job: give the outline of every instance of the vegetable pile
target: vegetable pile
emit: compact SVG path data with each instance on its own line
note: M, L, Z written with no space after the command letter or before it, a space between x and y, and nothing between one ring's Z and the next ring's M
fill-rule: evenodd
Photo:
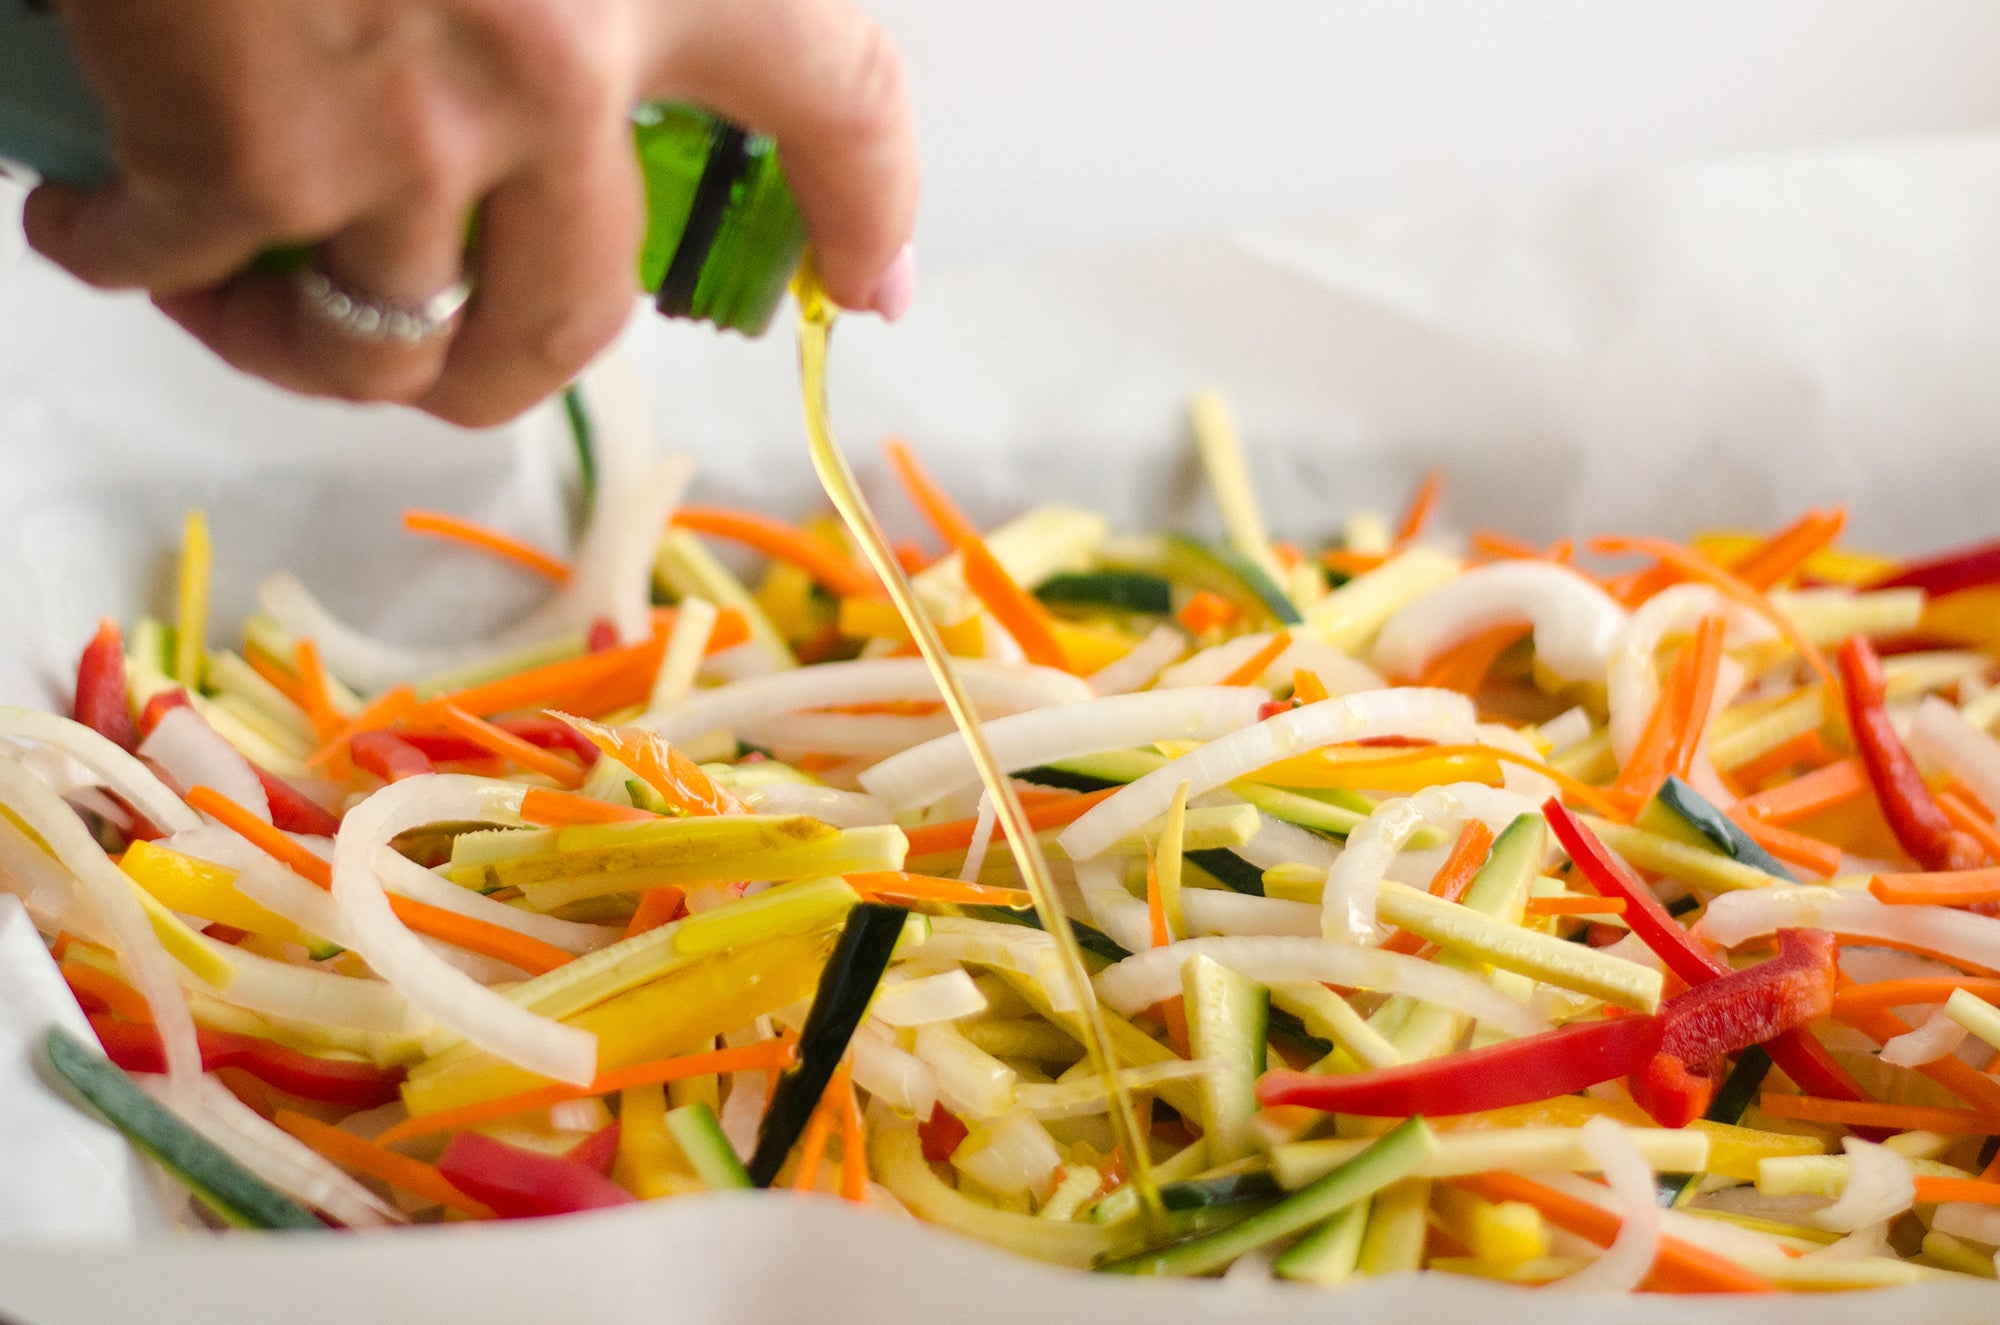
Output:
M1122 1154L1081 1042L1083 1018L907 631L837 526L680 504L685 466L652 460L634 400L613 385L593 402L590 520L567 559L450 515L412 511L406 523L554 582L546 605L492 639L443 650L390 645L333 618L295 577L274 576L233 651L209 632L207 527L189 517L176 610L93 638L77 669L74 719L0 709L0 886L25 900L99 1040L52 1037L47 1066L230 1226L297 1229L540 1216L768 1185L907 1214L1038 1260L1128 1274L1262 1274L1318 1284L1413 1270L1612 1291L1731 1292L1871 1287L1994 1270L2000 1239L2000 741L2000 549L1905 564L1841 547L1842 512L1815 510L1781 531L1530 547L1498 533L1433 534L1434 479L1396 523L1361 513L1314 551L1268 537L1226 414L1205 398L1195 424L1227 538L1114 533L1092 512L1050 505L982 531L900 444L887 459L937 541L899 548L1060 876L1149 1154Z

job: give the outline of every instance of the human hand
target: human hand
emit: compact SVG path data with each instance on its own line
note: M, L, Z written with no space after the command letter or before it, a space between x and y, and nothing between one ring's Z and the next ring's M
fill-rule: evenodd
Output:
M899 317L914 291L909 249L919 178L899 59L885 35L844 0L63 0L62 12L85 72L107 104L122 175L90 193L46 183L29 196L25 228L35 248L94 286L145 289L166 313L233 365L303 393L410 404L469 427L504 422L561 387L618 332L633 307L644 203L628 115L640 100L664 97L702 105L775 139L810 234L822 283L841 305ZM306 307L290 278L245 270L260 252L315 245L318 265L334 283L391 306L417 308L467 276L477 293L452 331L415 342L355 339ZM467 259L468 220L478 211L479 243Z

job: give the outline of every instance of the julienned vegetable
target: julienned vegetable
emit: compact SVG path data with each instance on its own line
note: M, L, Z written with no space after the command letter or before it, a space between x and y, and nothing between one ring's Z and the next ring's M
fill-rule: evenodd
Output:
M1881 1286L1992 1264L2000 1090L1983 1046L2000 1040L2000 870L1992 657L1913 651L1923 589L1986 591L1987 551L1908 571L1891 600L1841 577L1883 565L1835 550L1842 513L1814 512L1774 536L1604 542L1639 562L1596 567L1482 534L1469 555L1437 537L1434 480L1399 521L1350 521L1354 541L1306 548L1269 538L1227 420L1207 405L1201 435L1228 542L1111 533L1093 513L1052 506L980 531L901 446L891 455L934 538L902 549L1044 846L1082 905L1072 922L1163 1201L1154 1223L1082 1045L1087 1009L1040 924L902 623L836 527L709 507L663 522L679 470L651 464L619 410L598 419L592 521L569 559L434 512L413 522L555 585L550 604L492 641L444 651L397 648L339 623L290 577L272 582L234 652L209 628L206 526L191 520L174 620L104 625L80 660L74 721L0 711L0 884L25 898L109 1057L57 1043L55 1066L230 1225L305 1227L539 1216L762 1185L904 1211L1004 1249L1065 1265L1152 1274L1266 1273L1317 1286L1403 1270L1675 1292ZM706 548L716 537L770 559L745 583ZM1862 1218L1887 1230L1807 1257Z

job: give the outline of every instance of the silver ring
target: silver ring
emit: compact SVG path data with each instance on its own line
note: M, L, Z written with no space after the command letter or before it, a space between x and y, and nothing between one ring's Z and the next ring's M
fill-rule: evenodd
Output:
M343 335L363 342L396 342L412 346L447 332L472 295L470 283L461 279L417 305L402 305L377 300L341 286L315 266L302 267L297 276L297 286L305 306Z

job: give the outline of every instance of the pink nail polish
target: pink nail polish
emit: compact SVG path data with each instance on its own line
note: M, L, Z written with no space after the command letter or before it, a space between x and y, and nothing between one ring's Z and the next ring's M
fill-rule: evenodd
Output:
M907 312L914 300L916 283L916 271L913 247L906 243L884 272L875 289L870 307L887 322L896 322Z

